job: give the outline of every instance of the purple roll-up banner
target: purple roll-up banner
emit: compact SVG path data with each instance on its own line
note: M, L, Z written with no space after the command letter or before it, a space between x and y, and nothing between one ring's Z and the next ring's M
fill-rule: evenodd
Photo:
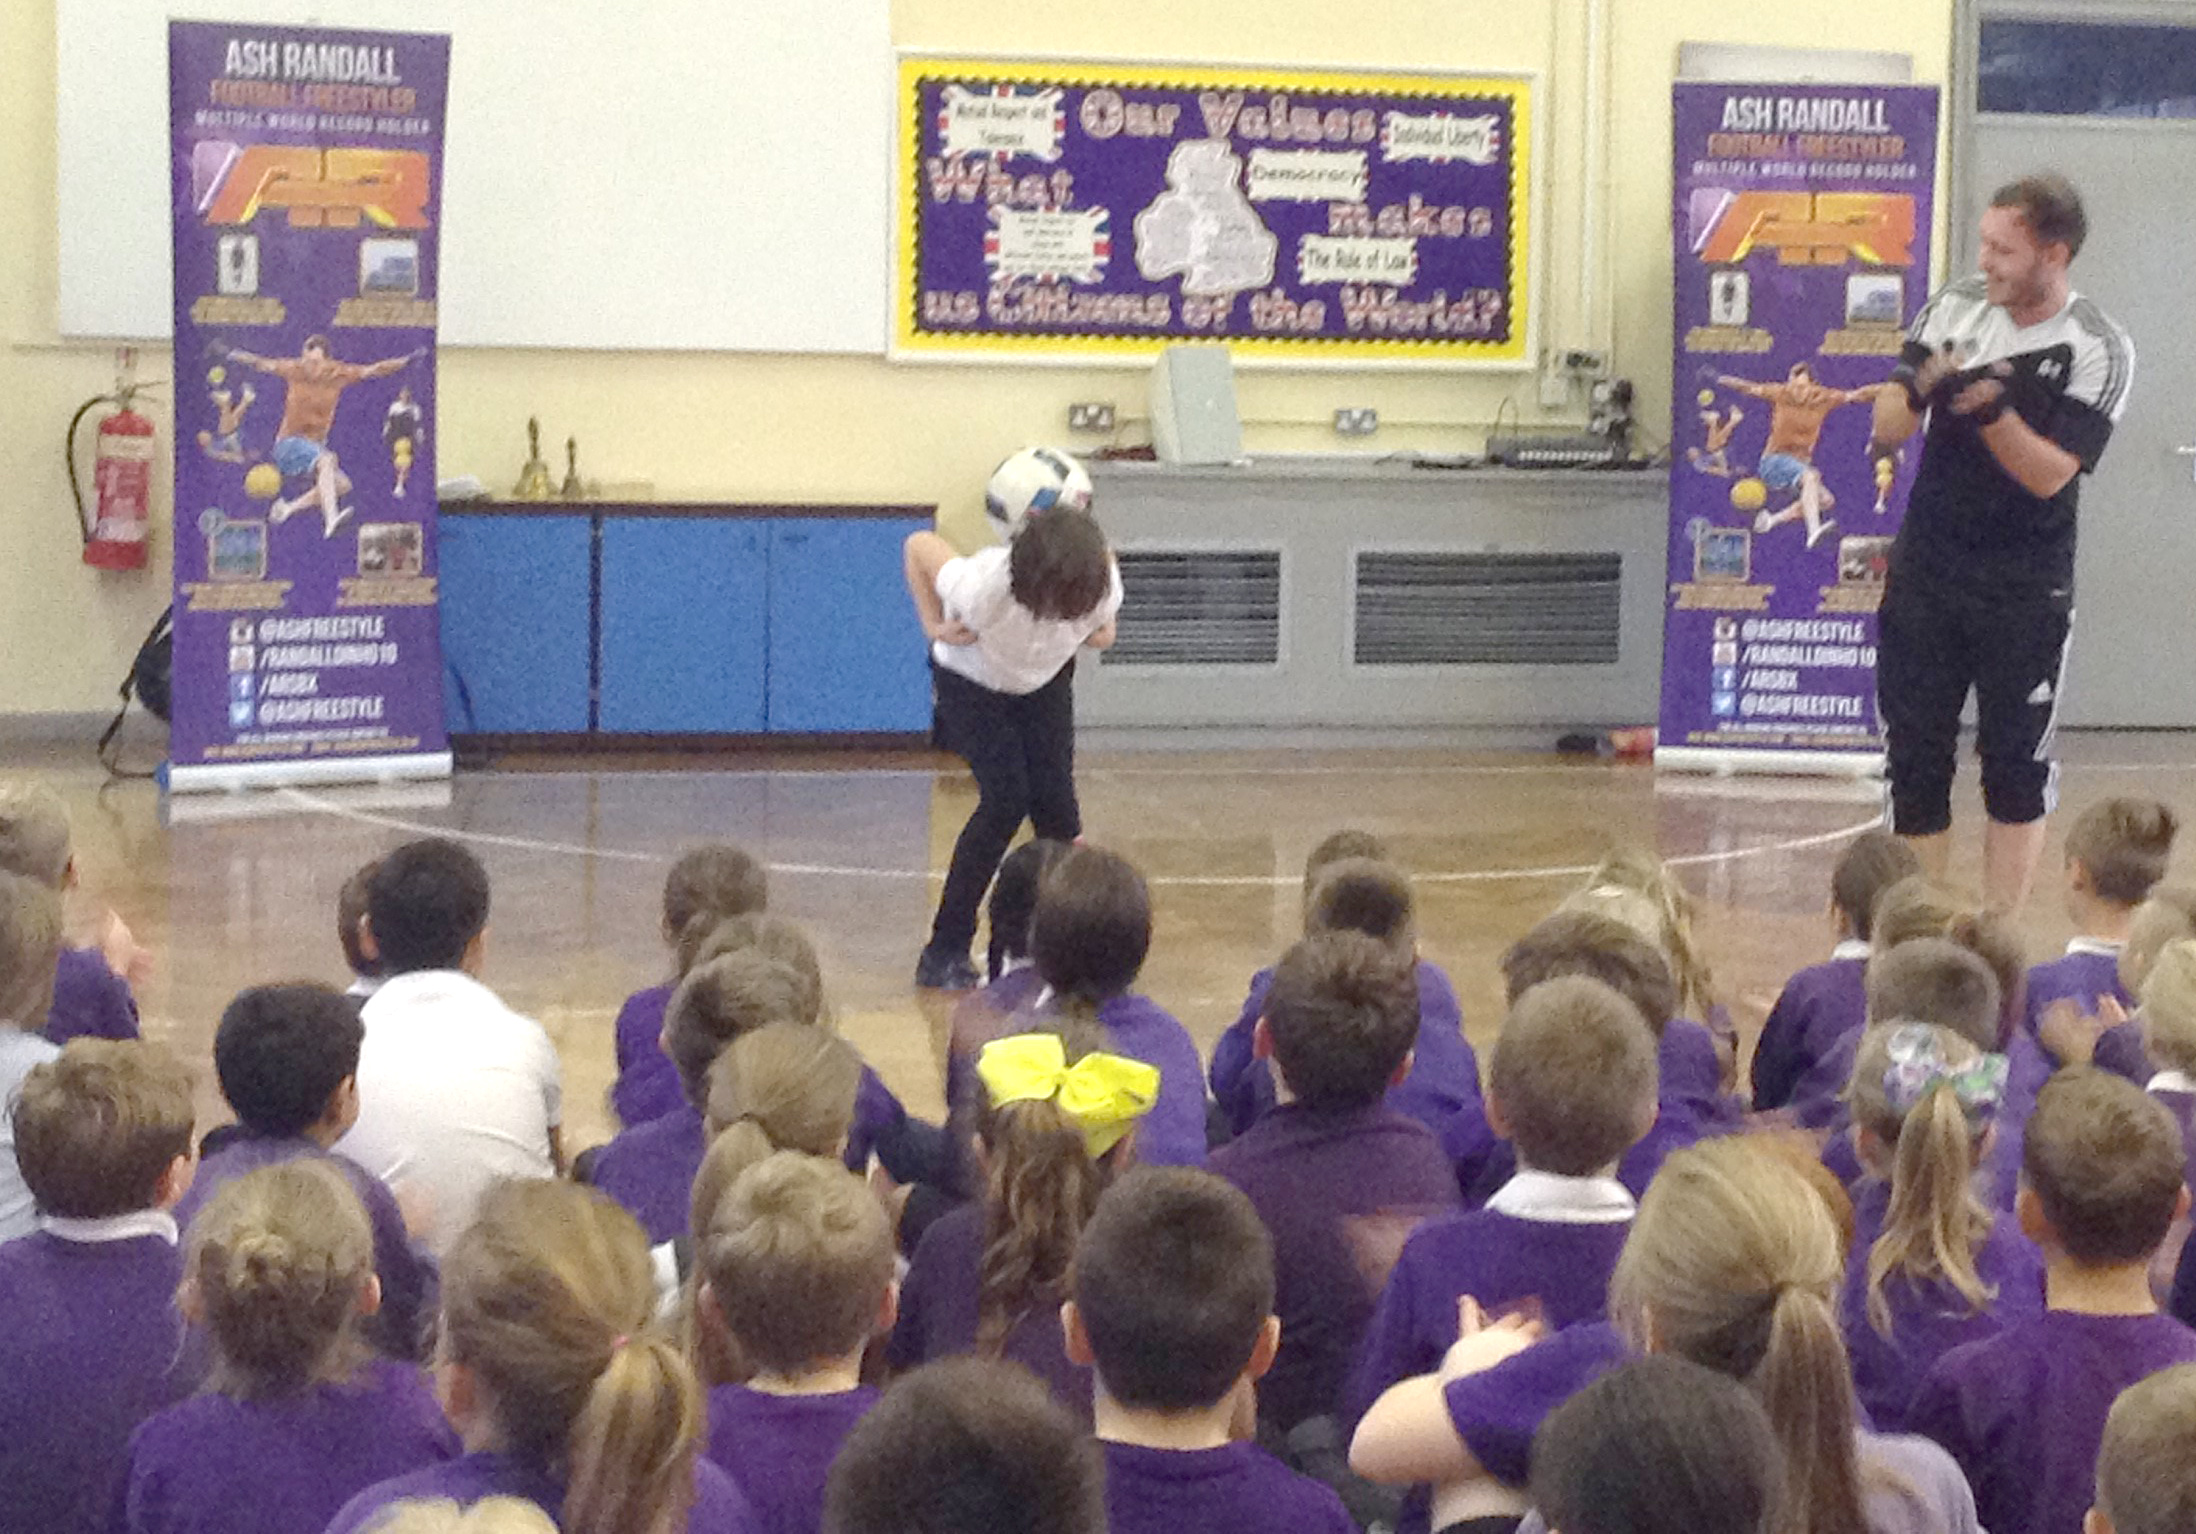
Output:
M1679 83L1674 89L1674 362L1668 584L1657 765L1708 770L1863 773L1880 768L1883 742L1875 698L1877 618L1889 547L1902 516L1919 442L1884 456L1871 453L1872 399L1894 369L1906 327L1928 296L1938 108L1935 88Z
M170 23L175 419L174 653L169 786L177 790L448 775L438 623L434 409L436 297L449 39L445 36L197 22Z

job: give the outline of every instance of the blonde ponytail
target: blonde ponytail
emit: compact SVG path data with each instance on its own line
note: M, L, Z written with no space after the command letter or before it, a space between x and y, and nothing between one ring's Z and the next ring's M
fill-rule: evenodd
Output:
M1559 904L1558 911L1588 911L1611 917L1643 936L1664 954L1678 988L1682 1014L1705 1022L1718 1004L1714 978L1694 931L1692 898L1668 867L1650 853L1629 848L1605 856L1583 887Z
M185 1262L186 1282L196 1290L215 1346L214 1389L242 1400L287 1395L350 1376L366 1354L356 1334L361 1304L375 1273L371 1225L353 1189L335 1169L312 1160L298 1160L253 1171L220 1187L193 1222Z
M1959 1034L1935 1025L1899 1021L1871 1028L1862 1036L1847 1097L1855 1120L1891 1151L1890 1196L1882 1228L1867 1258L1866 1313L1871 1326L1886 1339L1893 1334L1893 1316L1886 1286L1897 1275L1918 1286L1941 1281L1961 1296L1972 1312L1980 1313L1997 1294L1980 1274L1976 1255L1992 1229L1993 1217L1973 1191L1980 1139L1996 1106L1987 1089L1992 1079L2002 1084L2002 1069ZM1975 1102L1962 1102L1963 1088Z
M510 1452L565 1480L568 1494L561 1521L568 1534L683 1534L703 1413L699 1388L679 1349L654 1329L655 1289L646 1237L634 1218L595 1190L557 1181L499 1183L483 1198L474 1224L460 1235L444 1265L444 1348L450 1360L478 1374Z
M1780 1534L1867 1534L1855 1440L1857 1416L1847 1355L1833 1302L1816 1288L1793 1285L1778 1291L1770 1317L1767 1344L1751 1379L1785 1453L1785 1496L1777 1526Z

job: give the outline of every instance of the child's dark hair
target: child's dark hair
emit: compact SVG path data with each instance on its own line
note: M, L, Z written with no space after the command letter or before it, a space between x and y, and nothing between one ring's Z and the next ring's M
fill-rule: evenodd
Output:
M403 845L382 858L368 886L368 923L387 974L459 969L470 945L486 926L491 905L488 874L477 858L463 846L445 838L427 838Z
M238 994L223 1012L213 1044L215 1071L224 1097L247 1129L266 1136L294 1136L321 1120L340 1085L357 1072L364 1032L355 1004L330 988L310 982L252 987Z
M993 882L987 906L989 937L987 952L987 979L995 981L1003 974L1009 961L1029 956L1030 926L1043 878L1069 849L1069 844L1048 838L1036 838L1012 849L1003 860Z
M1310 1107L1356 1108L1379 1100L1415 1044L1420 1018L1415 962L1377 939L1356 931L1331 931L1308 936L1292 947L1277 967L1263 1008L1277 1067L1296 1100Z
M2090 889L2103 901L2129 908L2141 902L2166 875L2178 826L2177 817L2167 805L2153 799L2117 796L2093 804L2075 820L2066 837L2066 859L2084 869Z
M239 1399L277 1397L348 1378L366 1357L356 1331L365 1288L375 1275L372 1229L356 1193L332 1164L317 1158L301 1158L253 1171L222 1185L192 1220L183 1272L201 1302L218 1357L213 1388Z
M1986 1052L1996 1049L2003 1004L1998 983L1989 966L1971 950L1947 939L1917 938L1877 952L1870 959L1865 973L1866 1015L1872 1025L1905 1020L1925 1023L1951 1030Z
M1083 620L1097 609L1110 593L1113 576L1112 558L1102 531L1089 513L1058 507L1024 518L1013 535L1009 552L1009 581L1012 598L1038 619L1066 621Z
M1092 1017L1100 1004L1128 990L1140 972L1151 945L1152 917L1148 888L1137 868L1117 854L1091 846L1074 846L1061 856L1043 879L1030 923L1030 952L1043 979L1062 1001Z
M1147 1168L1127 1172L1101 1197L1076 1253L1071 1291L1105 1391L1129 1408L1179 1412L1212 1407L1224 1398L1248 1366L1275 1301L1273 1244L1254 1206L1239 1189L1210 1173L1182 1168Z
M16 1155L23 1178L42 1215L97 1220L154 1208L169 1167L190 1152L194 1124L191 1077L186 1067L162 1045L146 1040L117 1041L81 1038L70 1041L58 1058L38 1065L26 1077L12 1109Z
M1360 830L1346 828L1330 833L1307 856L1303 878L1303 900L1308 909L1315 888L1326 869L1339 862L1358 859L1386 862L1391 860L1386 844L1374 834Z
M1602 982L1630 1001L1657 1040L1676 1013L1679 998L1674 974L1660 949L1627 924L1591 910L1561 910L1538 923L1504 953L1500 962L1506 985L1506 1000L1513 1006L1527 990L1552 979L1579 974Z
M1865 832L1848 845L1836 864L1832 879L1832 902L1853 937L1866 943L1872 939L1875 905L1885 890L1921 871L1918 858L1907 841L1887 831L1878 829Z
M2060 1072L2041 1088L2023 1140L2023 1177L2068 1256L2086 1266L2113 1266L2145 1260L2161 1245L2176 1215L2185 1175L2182 1135L2169 1110L2139 1087L2113 1074L2085 1067Z
M1544 1421L1533 1441L1530 1463L1531 1499L1551 1528L1566 1534L1769 1534L1782 1491L1782 1452L1769 1418L1754 1394L1732 1378L1684 1358L1650 1355L1627 1363L1581 1390Z
M679 984L666 1007L662 1046L679 1073L686 1097L696 1107L707 1106L710 1067L726 1047L741 1036L775 1023L818 1025L824 1013L819 974L752 948L733 951L698 965Z
M702 943L721 922L763 911L768 903L767 873L762 864L744 850L728 844L708 843L688 849L675 861L666 878L663 896L663 929L677 956L677 973L681 978L692 968Z
M1332 863L1323 871L1305 906L1305 934L1346 930L1361 933L1407 951L1414 945L1415 903L1409 879L1386 862L1354 858Z
M369 979L381 977L386 967L378 952L369 957L363 946L369 918L369 889L380 864L377 859L363 865L348 876L339 890L336 908L336 927L339 943L347 965L354 975Z
M1588 1176L1619 1160L1652 1126L1658 1087L1655 1042L1635 1008L1618 991L1585 975L1568 975L1532 987L1512 1005L1494 1048L1489 1087L1524 1168L1570 1176Z
M823 1525L824 1534L940 1534L977 1530L985 1534L1106 1534L1103 1463L1094 1439L1033 1375L1015 1364L961 1356L929 1364L899 1379L848 1436L828 1475Z

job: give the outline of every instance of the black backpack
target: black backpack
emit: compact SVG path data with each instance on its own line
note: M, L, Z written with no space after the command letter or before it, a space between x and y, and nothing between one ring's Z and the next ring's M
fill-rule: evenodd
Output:
M122 773L109 751L120 731L133 698L163 723L171 721L173 646L172 607L160 615L141 644L120 687L121 707L98 741L97 750L100 760L117 776L142 776Z

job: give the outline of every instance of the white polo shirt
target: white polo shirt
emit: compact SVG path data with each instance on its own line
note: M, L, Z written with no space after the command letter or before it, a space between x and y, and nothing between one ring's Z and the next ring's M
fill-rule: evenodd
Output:
M1123 589L1117 564L1112 568L1108 593L1093 612L1077 620L1040 619L1014 599L1011 591L1008 547L1003 545L947 561L938 572L937 589L947 617L961 622L979 636L974 644L957 646L935 641L932 652L937 664L994 691L1018 696L1033 693L1052 680L1091 635L1113 621L1122 603Z
M431 1225L427 1243L439 1254L466 1227L485 1188L502 1177L545 1178L556 1175L549 1138L561 1121L561 1067L553 1045L538 1023L509 1009L490 989L458 971L423 971L389 977L361 1009L365 1032L358 1072L360 1118L335 1148L409 1196L424 1196Z

